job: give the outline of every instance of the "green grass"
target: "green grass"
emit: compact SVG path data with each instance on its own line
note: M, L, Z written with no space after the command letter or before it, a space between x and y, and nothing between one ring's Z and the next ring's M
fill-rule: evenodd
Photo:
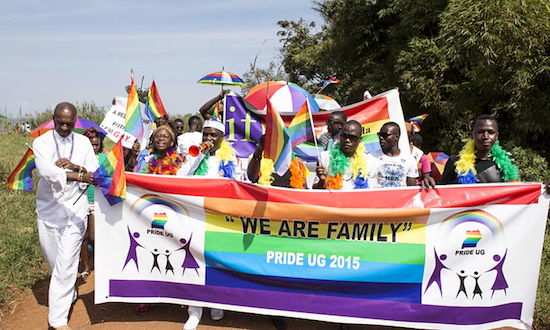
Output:
M1 182L0 189L0 308L4 308L14 299L16 290L31 286L36 280L46 277L47 273L44 259L40 250L38 235L36 227L35 202L35 194L23 191L15 191L7 188L7 178L24 154L27 148L25 143L32 144L33 139L24 136L0 135L0 147L4 154L0 158L0 178ZM534 329L550 329L550 228L546 230L535 309L534 322ZM105 150L110 150L114 144L106 139ZM35 174L35 184L37 179Z
M7 179L11 171L15 168L27 149L26 143L32 144L32 138L19 135L0 135L0 145L3 151L0 161L0 290L0 308L10 303L14 298L16 290L31 286L37 279L44 278L48 272L44 266L45 261L41 253L36 225L36 216L35 211L36 205L34 192L18 191L12 190L7 187ZM34 176L36 181L36 173Z

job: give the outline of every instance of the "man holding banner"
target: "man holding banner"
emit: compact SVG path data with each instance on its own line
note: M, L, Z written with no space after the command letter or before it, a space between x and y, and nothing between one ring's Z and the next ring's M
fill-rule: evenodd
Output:
M36 192L37 216L37 223L41 247L51 273L51 277L48 297L49 313L48 320L51 327L57 330L70 330L68 324L68 316L71 305L76 301L77 295L75 284L77 276L80 249L87 225L87 198L80 198L89 184L96 184L93 175L98 166L98 161L88 138L73 132L77 114L76 109L72 104L65 102L56 106L53 117L55 128L36 139L33 144L37 172L40 179Z
M507 156L510 154L501 148L498 139L499 135L498 128L498 124L495 118L489 115L481 115L474 119L471 137L458 155L451 156L445 167L441 180L437 183L444 184L462 183L460 184L475 183L512 182L519 181L519 171L517 167L512 164L512 160ZM423 187L428 187L427 183L423 181Z
M374 181L372 162L369 162L365 148L361 142L362 130L361 124L354 119L345 123L342 128L340 135L340 142L336 144L333 149L322 152L316 169L317 173L313 187L315 189L327 189L342 190L361 189L373 187Z

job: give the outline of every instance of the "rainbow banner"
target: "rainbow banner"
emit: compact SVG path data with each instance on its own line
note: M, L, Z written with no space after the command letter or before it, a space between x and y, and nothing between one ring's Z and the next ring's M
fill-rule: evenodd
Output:
M112 205L117 204L126 198L126 179L124 165L124 158L122 144L122 139L119 140L112 149L107 157L94 173L93 177L101 191L111 206Z
M337 79L334 77L329 78L331 79L326 80L323 84L321 88L321 90L325 88L327 86L331 84L339 83L341 81Z
M32 172L36 167L34 153L29 147L25 154L17 166L8 178L7 182L10 189L18 190L33 191L33 181Z
M169 303L218 308L249 313L284 316L341 323L382 325L427 329L482 329L504 327L531 329L539 268L549 203L549 194L541 195L541 183L488 184L445 186L426 192L416 188L351 191L308 191L253 185L223 178L170 177L128 173L127 200L112 207L100 196L96 213L96 302ZM168 219L163 228L152 227L160 213Z
M148 117L153 121L165 115L166 111L164 107L159 94L154 79L149 90L146 105L146 109Z
M139 99L135 85L133 73L132 72L131 80L132 80L128 96L125 120L125 132L129 133L138 139L141 139L143 132L143 120L141 114L141 109L139 103Z

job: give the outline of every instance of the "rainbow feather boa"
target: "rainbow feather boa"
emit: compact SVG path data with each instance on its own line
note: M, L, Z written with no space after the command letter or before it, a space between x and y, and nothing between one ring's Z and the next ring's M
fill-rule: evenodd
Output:
M142 171L142 173L150 174L163 175L175 175L183 162L184 162L184 158L176 152L175 148L170 148L166 153L164 157L161 158L159 154L153 149L155 148L150 148L149 150L153 156L149 161L146 167Z
M462 150L458 153L458 159L455 163L455 170L457 174L457 181L462 184L472 184L479 181L475 167L476 156L475 149L475 142L471 139L466 139L466 143ZM519 171L517 167L511 163L514 160L509 157L511 154L500 147L498 139L493 146L489 155L489 158L494 161L501 173L505 182L510 182L519 181Z
M291 162L289 170L291 174L290 182L290 186L295 189L304 189L306 182L306 180L303 175L301 166L305 166L301 160L293 153ZM273 175L275 173L274 164L274 160L267 158L262 158L260 162L260 173L258 183L262 185L271 186L274 180Z
M353 156L350 160L341 150L339 144L336 144L330 152L330 162L328 168L330 174L326 180L325 187L329 189L340 190L343 188L343 176L347 169L351 167L351 174L354 181L354 189L362 189L369 188L368 183L368 162L364 145L360 143Z
M219 171L223 172L223 177L233 179L235 175L235 169L237 161L234 151L231 146L231 143L224 140L220 143L220 148L216 151L216 155L220 161L219 166ZM195 175L205 176L209 170L207 161L210 155L207 153L199 165L197 169L194 174Z

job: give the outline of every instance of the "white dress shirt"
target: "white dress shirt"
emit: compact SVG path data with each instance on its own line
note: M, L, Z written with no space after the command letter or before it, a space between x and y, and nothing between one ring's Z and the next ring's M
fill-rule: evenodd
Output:
M56 166L55 162L60 158L68 158L74 165L83 166L88 171L95 171L98 167L98 160L94 153L92 146L88 138L79 134L72 133L66 138L61 137L54 129L35 139L33 146L36 167L39 178L36 195L36 209L38 218L50 226L57 228L69 223L76 223L86 220L88 202L86 196L81 197L74 206L75 201L86 188L87 184L74 181L67 181L66 173L71 171Z

